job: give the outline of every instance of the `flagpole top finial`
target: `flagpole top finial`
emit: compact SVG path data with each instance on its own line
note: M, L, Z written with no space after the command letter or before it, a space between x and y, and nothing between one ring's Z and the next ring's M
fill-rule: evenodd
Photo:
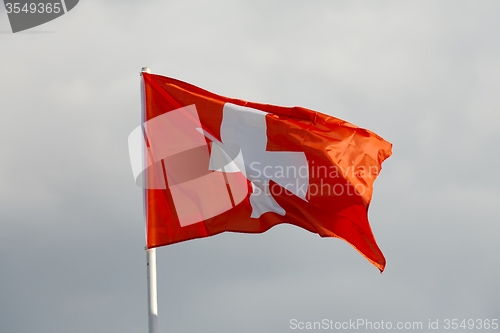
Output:
M151 73L151 69L150 71L149 67L142 67L141 72L142 74L142 72Z

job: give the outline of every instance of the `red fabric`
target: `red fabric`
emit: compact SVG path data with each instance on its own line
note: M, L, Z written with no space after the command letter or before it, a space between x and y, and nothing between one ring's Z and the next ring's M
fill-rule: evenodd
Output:
M318 234L322 237L335 237L347 241L381 271L385 268L385 259L375 240L367 218L367 213L372 195L372 186L384 160L390 156L392 145L374 133L333 117L300 107L283 107L256 103L220 96L179 80L143 72L145 87L145 122L177 108L195 104L203 129L219 140L224 104L229 103L256 109L269 113L266 117L267 129L267 151L288 151L305 153L311 171L309 177L308 201L304 201L272 182L271 189L273 193L285 193L273 196L276 201L286 212L285 217L269 211L258 218L250 218L252 210L249 199L251 188L247 197L235 207L221 214L192 225L181 227L175 209L170 189L145 189L147 224L147 247L152 248L192 239L210 236L226 231L250 233L261 233L280 223L289 223ZM331 192L313 193L322 187L333 189L364 189L357 195L337 195ZM324 173L332 170L340 171L336 177Z

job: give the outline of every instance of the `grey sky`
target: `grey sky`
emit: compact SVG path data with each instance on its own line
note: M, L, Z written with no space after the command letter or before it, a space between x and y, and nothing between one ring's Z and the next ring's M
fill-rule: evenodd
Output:
M335 239L324 239L293 226L281 225L261 235L226 234L158 249L159 321L160 332L290 332L289 319L304 321L364 319L375 321L420 321L452 319L500 319L499 219L500 215L500 159L498 155L500 111L500 2L492 1L209 1L104 2L85 0L63 17L23 33L11 34L4 7L0 8L0 157L0 332L59 332L147 332L144 228L140 190L134 183L127 152L127 135L138 125L140 116L139 73L141 66L149 66L153 72L181 79L222 95L277 105L299 105L333 115L374 131L395 145L377 181L369 216L377 240L388 261L383 275L346 243Z

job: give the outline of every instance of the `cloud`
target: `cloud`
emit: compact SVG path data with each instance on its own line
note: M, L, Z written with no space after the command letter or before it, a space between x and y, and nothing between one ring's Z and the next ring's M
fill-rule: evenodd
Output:
M372 318L376 320L420 320L452 318L498 318L497 226L499 190L497 142L499 65L498 21L499 5L495 0L476 3L451 1L435 2L288 2L239 1L142 3L83 1L68 14L39 28L52 34L0 34L3 67L0 82L0 189L0 332L30 331L43 332L138 332L147 326L144 238L140 189L134 185L126 148L128 133L139 124L139 71L142 66L228 96L267 103L303 106L334 115L376 132L394 144L394 155L387 161L377 181L369 216L378 242L389 262L382 276L345 242L322 238L291 226L279 226L262 235L226 234L158 249L160 329L166 330L199 331L288 332L290 318L307 320ZM9 30L6 20L0 19L0 31Z

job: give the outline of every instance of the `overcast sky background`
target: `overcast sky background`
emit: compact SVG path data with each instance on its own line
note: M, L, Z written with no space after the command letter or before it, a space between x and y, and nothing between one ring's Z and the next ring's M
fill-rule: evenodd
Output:
M146 274L141 191L134 183L127 150L127 137L140 120L139 70L148 65L153 72L181 79L222 95L258 102L312 108L374 131L394 144L392 157L387 160L377 181L369 215L374 234L388 261L383 275L344 241L322 238L294 226L282 225L260 235L224 234L158 249L159 332L290 332L289 319L304 321L364 319L375 321L420 321L452 319L500 319L499 219L500 215L500 131L500 2L496 1L106 1L82 0L71 12L51 22L22 33L12 34L4 7L0 11L0 332L63 332L147 332Z

